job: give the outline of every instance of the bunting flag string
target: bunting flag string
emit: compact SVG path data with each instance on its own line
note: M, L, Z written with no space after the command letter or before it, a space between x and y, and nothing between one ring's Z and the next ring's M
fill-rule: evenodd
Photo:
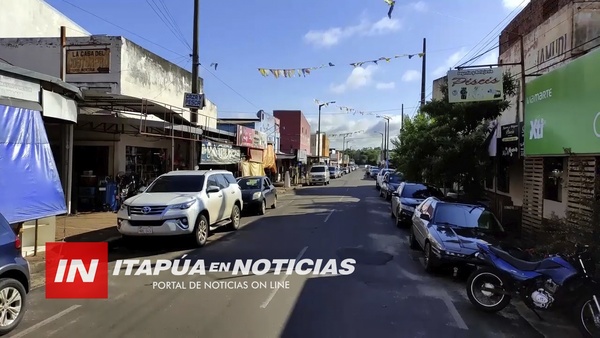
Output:
M210 66L210 68L214 68L215 72L217 70L218 64L219 63L211 63Z
M270 75L274 76L275 78L286 77L284 78L301 77L305 77L311 74L312 71L324 68L334 67L335 65L330 62L328 64L324 64L320 66L304 68L282 69L258 68L258 70L263 77L267 77Z
M391 19L393 10L394 10L396 0L383 0L388 4L389 8L387 15L389 19Z
M383 61L387 62L391 62L392 59L402 58L407 57L411 59L416 56L420 57L421 58L426 54L424 53L418 53L414 54L404 54L396 55L392 57L381 57L377 59L373 60L369 60L351 63L349 64L352 66L356 68L358 67L362 67L364 64L368 64L372 63L376 65Z
M330 106L328 105L335 103L333 102L321 102L320 100L316 99L314 101L316 105L321 105L322 103L325 107Z
M356 115L357 114L365 116L374 116L378 118L390 118L389 116L378 114L370 112L365 112L361 111L348 107L343 106L339 106L340 111L350 114Z
M327 136L332 138L343 137L348 137L363 133L365 132L364 130L361 130L357 131L346 133L331 134L327 134Z

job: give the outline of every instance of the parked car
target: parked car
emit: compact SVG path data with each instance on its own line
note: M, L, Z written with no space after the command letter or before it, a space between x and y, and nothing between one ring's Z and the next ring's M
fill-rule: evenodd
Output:
M21 251L21 240L9 224L2 214L0 214L0 304L2 311L2 320L0 320L0 335L6 335L15 329L19 324L23 318L27 307L27 296L30 289L30 271L28 261L23 258Z
M313 165L308 174L308 186L318 184L327 185L330 183L329 168L327 165Z
M371 178L375 179L377 176L380 170L379 168L373 167L369 169L368 173L368 177Z
M333 166L329 166L329 172L330 178L336 179L337 178L341 177L341 173L339 167Z
M247 177L238 178L237 182L242 192L243 208L245 212L247 210L256 212L262 216L266 213L267 206L273 209L276 209L277 199L277 191L276 189L268 177L264 176L251 176Z
M125 240L129 240L134 237L188 235L192 237L198 246L203 246L206 242L212 227L228 225L234 230L239 229L240 225L241 212L243 208L242 192L232 173L224 170L205 170L201 171L173 171L158 177L144 192L126 200L121 207L117 214L117 228Z
M389 172L384 175L381 185L380 192L380 197L382 197L386 200L391 200L392 194L397 190L400 185L404 180L404 176L401 173L395 172Z
M391 204L391 217L395 219L395 222L398 227L407 226L411 226L412 218L415 208L427 198L432 197L443 198L443 192L437 188L426 184L404 182L399 185L396 191L392 193Z
M444 265L453 265L458 266L472 263L477 259L472 256L478 251L477 243L481 240L485 242L495 242L505 236L504 229L493 213L481 205L477 205L445 202L435 197L429 197L416 208L413 216L409 242L410 248L416 250L420 249L424 251L426 271L433 272Z
M396 170L390 169L382 169L377 173L376 178L376 188L378 191L381 187L381 183L382 185L384 175L389 172L393 172Z

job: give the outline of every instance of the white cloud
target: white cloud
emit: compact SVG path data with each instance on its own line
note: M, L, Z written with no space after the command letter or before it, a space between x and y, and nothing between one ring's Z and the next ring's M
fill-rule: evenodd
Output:
M354 132L363 130L364 132L346 138L346 141L351 141L348 145L350 148L381 147L382 136L378 133L383 133L385 123L383 119L379 119L374 116L361 116L336 112L328 112L324 111L321 117L321 129L324 133L331 134L338 134ZM399 133L401 124L399 115L394 117L390 121L390 133L391 139L395 139ZM330 140L330 147L338 149L342 149L342 137L332 137ZM317 129L318 121L316 117L311 117L307 119L311 125L311 130L316 131ZM394 147L390 141L390 147Z
M402 81L406 82L410 82L418 80L421 78L421 72L419 71L413 70L409 70L405 72L402 77Z
M362 20L359 24L345 27L333 27L326 30L312 30L304 35L304 42L320 47L330 47L338 44L342 41L357 36L364 36L381 35L397 31L402 28L401 22L397 19L391 19L385 17L375 22L373 22L366 20Z
M503 5L506 9L513 10L517 8L523 8L529 4L530 0L502 0Z
M373 81L373 76L376 71L378 67L374 65L370 65L364 68L360 67L354 68L344 83L330 86L331 91L335 93L340 94L348 90L353 90L370 85Z
M425 12L429 9L428 8L427 4L423 1L419 1L410 4L411 8L419 12Z
M376 84L376 88L379 90L390 90L395 88L395 82L380 82Z

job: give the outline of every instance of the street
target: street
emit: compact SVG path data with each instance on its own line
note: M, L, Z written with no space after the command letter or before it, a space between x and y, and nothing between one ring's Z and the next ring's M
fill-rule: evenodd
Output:
M510 306L499 314L490 315L476 311L468 301L464 289L464 279L454 280L451 275L429 276L421 267L420 254L409 250L406 230L396 228L390 217L389 204L378 197L373 180L363 179L363 170L358 170L339 179L332 180L329 186L305 187L292 194L281 196L277 209L267 211L265 216L251 216L243 218L244 227L236 233L216 232L205 248L193 249L171 243L155 243L144 248L114 247L110 260L129 258L173 259L181 257L202 259L206 262L231 262L236 259L285 258L338 259L353 258L357 261L356 270L352 275L339 277L301 276L297 275L233 276L223 273L209 273L203 277L139 276L110 276L109 300L45 300L43 288L36 289L29 296L28 310L22 323L9 337L218 337L538 337L551 336L548 332L577 338L577 334L561 326L542 333L521 316L515 307ZM190 281L251 282L267 281L290 288L231 288L244 283L235 283L215 289L189 289ZM153 289L153 282L181 282L187 289Z

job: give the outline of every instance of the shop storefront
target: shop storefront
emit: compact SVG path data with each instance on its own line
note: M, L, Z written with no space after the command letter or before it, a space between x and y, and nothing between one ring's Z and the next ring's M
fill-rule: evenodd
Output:
M238 125L237 128L237 144L242 150L242 158L240 164L240 172L241 176L254 176L265 175L265 165L264 163L266 151L266 138L265 134L244 126Z
M225 144L216 142L209 140L203 140L201 143L201 153L199 166L201 170L216 169L220 169L232 171L235 175L238 171L238 167L240 162L241 154L240 149L230 144Z
M72 126L77 120L77 103L75 97L80 100L83 96L77 88L52 77L5 64L0 64L0 157L1 161L0 170L3 185L0 197L0 212L21 234L23 255L32 255L43 250L46 242L55 240L56 216L70 212L70 205L67 201L71 192L70 177L72 153L68 150L72 149ZM53 139L46 130L49 126L57 126L63 132Z
M523 228L531 233L539 230L544 220L555 216L572 220L588 220L592 215L591 209L586 205L587 201L592 201L597 197L596 182L600 166L600 121L598 89L600 85L600 49L598 49L532 81L527 84L524 130L525 155L524 166Z

